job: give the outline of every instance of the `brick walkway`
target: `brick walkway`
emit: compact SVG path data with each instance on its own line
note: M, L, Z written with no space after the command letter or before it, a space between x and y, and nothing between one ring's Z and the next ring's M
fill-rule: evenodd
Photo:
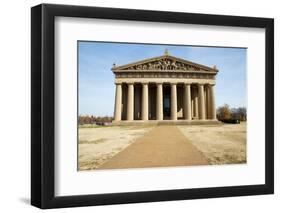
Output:
M110 169L133 168L159 167L178 166L200 165L204 165L209 164L204 156L196 147L192 145L180 131L176 126L156 126L155 128L139 139L134 143L110 159L102 165L97 169Z

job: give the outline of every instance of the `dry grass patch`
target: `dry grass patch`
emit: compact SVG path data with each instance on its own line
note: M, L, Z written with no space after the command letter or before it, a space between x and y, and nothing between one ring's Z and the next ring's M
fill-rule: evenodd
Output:
M134 142L138 138L142 136L153 127L147 127L125 126L113 126L111 127L91 128L79 128L78 160L78 164L79 170L89 170L98 168L102 164Z
M246 163L246 122L239 124L224 124L221 126L178 126L178 127L190 142L200 150L205 156L211 164L233 164Z

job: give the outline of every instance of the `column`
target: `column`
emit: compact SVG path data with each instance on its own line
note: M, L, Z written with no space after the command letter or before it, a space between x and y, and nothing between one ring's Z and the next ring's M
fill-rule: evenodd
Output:
M211 112L211 116L210 118L214 120L216 120L216 113L215 98L214 89L214 85L210 85L210 93L209 91L210 97L210 102Z
M183 110L184 114L184 119L191 120L191 91L190 84L185 84L184 87L184 112Z
M208 85L206 89L207 89L207 116L208 114L207 119L212 119L212 109L210 95L210 85Z
M204 86L203 84L199 84L198 88L199 90L199 119L201 120L205 120L205 107L204 92Z
M163 88L162 83L158 83L157 86L157 103L156 110L157 120L163 120Z
M142 86L142 109L141 113L142 117L141 117L144 121L148 120L148 83L143 83Z
M177 87L176 83L172 83L171 86L171 120L177 120Z
M133 83L129 83L128 86L128 91L127 106L127 119L128 121L132 121L134 117L134 87Z
M193 95L192 95L191 102L191 110L192 120L194 116L194 99ZM193 90L191 90L191 95L192 93L193 94Z
M194 90L195 95L194 102L194 109L195 113L194 111L195 117L197 120L199 118L199 114L198 111L199 111L198 107L199 109L198 104L198 87L195 87Z
M122 105L122 84L116 84L115 102L114 119L116 121L121 121Z
M205 119L208 119L208 104L207 89L208 88L207 84L205 88L204 86L204 94L205 106L204 104L205 110Z

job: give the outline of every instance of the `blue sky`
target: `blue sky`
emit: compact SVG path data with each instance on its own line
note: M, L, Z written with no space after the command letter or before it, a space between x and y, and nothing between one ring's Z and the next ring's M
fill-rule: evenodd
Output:
M216 107L220 106L226 103L233 107L247 107L246 70L246 58L247 50L244 48L229 48L191 46L136 44L98 42L90 42L78 41L78 62L79 84L79 115L112 116L114 111L114 102L115 94L114 75L111 70L113 63L121 65L148 58L163 55L166 47L171 55L182 58L205 65L210 66L216 65L219 71L216 77L216 84L215 88L216 100Z

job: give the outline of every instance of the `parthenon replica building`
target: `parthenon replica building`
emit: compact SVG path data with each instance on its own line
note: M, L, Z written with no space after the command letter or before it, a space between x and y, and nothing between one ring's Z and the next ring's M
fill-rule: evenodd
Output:
M215 92L214 94L215 78L218 71L215 65L213 68L199 64L180 58L172 56L166 50L164 55L143 60L120 66L113 64L112 70L115 75L115 84L116 86L114 120L115 123L132 122L166 122L167 120L173 123L178 123L182 122L189 123L211 121L216 121Z

